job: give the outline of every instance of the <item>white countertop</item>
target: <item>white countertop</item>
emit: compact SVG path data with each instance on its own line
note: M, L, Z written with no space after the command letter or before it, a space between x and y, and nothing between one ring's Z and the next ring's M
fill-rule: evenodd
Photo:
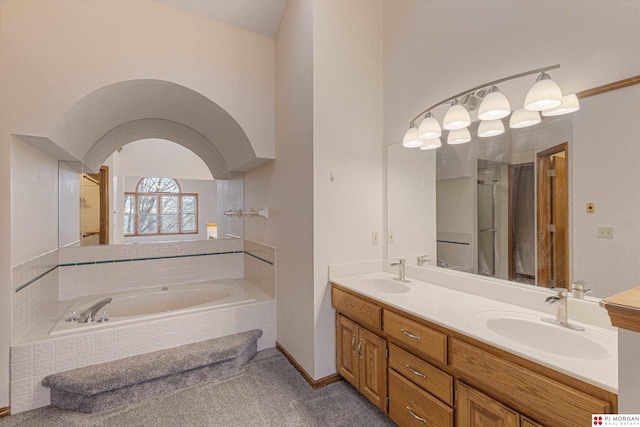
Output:
M570 357L543 350L532 345L525 345L502 336L487 327L486 321L488 312L495 317L496 312L504 312L505 317L534 320L544 317L549 317L549 313L543 312L417 280L410 277L411 283L405 284L411 289L403 293L387 293L376 290L364 279L377 278L392 279L396 274L381 271L373 273L345 275L331 278L331 282L385 304L451 330L465 335L511 353L617 394L618 386L617 368L618 362L617 331L573 320L569 310L569 322L585 327L585 331L566 331L594 340L607 350L595 360L591 354L586 357Z

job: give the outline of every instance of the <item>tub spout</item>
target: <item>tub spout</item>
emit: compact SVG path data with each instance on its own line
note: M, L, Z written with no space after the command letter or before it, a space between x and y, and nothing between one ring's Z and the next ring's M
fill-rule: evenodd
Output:
M90 307L83 311L78 320L78 323L88 323L94 320L95 317L99 310L112 301L112 297L108 297L101 300L94 304Z

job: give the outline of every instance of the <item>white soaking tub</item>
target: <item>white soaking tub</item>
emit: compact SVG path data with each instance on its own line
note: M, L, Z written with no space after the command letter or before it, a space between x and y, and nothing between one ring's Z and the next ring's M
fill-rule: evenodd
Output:
M171 316L253 302L254 298L239 284L230 279L182 285L175 285L142 290L116 293L80 298L73 303L68 313L64 315L52 329L50 335L72 332L79 332L88 328L103 327L116 324L129 323L145 320ZM69 313L74 313L76 317L80 317L84 311L99 301L109 297L113 300L99 310L94 321L86 323L75 321L68 321ZM102 312L108 313L106 321L98 321Z

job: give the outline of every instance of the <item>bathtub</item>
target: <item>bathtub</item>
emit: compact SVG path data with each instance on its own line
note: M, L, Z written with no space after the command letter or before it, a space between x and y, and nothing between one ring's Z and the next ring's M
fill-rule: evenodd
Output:
M232 279L207 282L168 286L135 291L99 295L90 297L80 298L71 305L69 312L62 317L52 329L48 335L53 335L76 332L119 324L138 322L143 320L169 317L252 302L255 300L245 288ZM76 321L68 321L69 313L74 312L76 317L97 302L110 296L113 300L98 311L108 313L107 321L94 321L87 323L80 323Z

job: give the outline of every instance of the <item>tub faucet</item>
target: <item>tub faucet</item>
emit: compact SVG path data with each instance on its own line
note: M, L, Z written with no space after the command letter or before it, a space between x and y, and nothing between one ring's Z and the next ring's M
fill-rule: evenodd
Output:
M88 323L94 320L95 317L99 310L112 301L112 297L108 297L99 301L88 308L84 311L83 311L78 320L78 323Z
M542 319L543 321L571 329L581 331L585 329L580 326L568 323L568 315L567 304L568 290L565 288L560 288L556 287L551 289L557 294L546 298L545 303L552 305L556 305L557 310L555 319L546 317Z
M405 269L406 265L405 263L405 259L399 259L398 262L392 263L391 262L390 266L398 266L399 268L399 276L392 279L402 282L406 283L410 283L410 280L405 279Z

